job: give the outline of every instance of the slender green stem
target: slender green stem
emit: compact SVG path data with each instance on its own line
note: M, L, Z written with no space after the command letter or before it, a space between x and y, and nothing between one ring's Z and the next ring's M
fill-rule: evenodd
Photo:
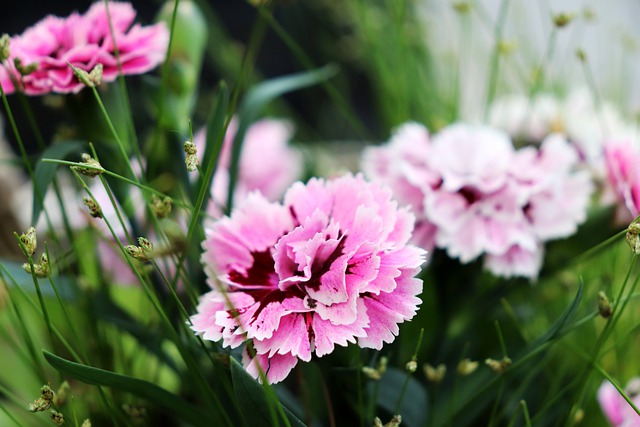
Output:
M500 7L499 14L494 30L494 45L491 60L490 78L488 86L485 113L485 122L488 117L489 107L492 103L495 97L499 73L499 68L501 52L501 45L503 36L504 26L506 21L507 13L510 2L510 0L502 0Z
M412 370L407 369L407 373L397 402L394 409L394 415L398 414L407 390L410 379L412 374ZM421 328L420 334L413 354L410 362L417 362L417 358L420 347L423 339L424 333L424 328Z

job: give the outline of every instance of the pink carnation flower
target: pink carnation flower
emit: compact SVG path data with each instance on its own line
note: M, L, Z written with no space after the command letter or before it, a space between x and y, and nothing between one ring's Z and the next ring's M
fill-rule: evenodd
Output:
M50 93L76 93L85 86L75 76L68 63L89 73L98 63L103 65L102 81L109 82L115 80L119 73L118 63L120 63L123 74L141 74L153 69L164 60L168 43L169 33L165 23L160 23L150 26L132 25L136 14L130 3L109 2L108 15L104 2L100 1L93 4L85 14L74 13L64 19L50 15L26 30L23 34L13 37L10 44L10 57L5 63L6 69L0 68L0 83L7 94L16 90L11 79L11 75L19 82L26 94L35 95ZM18 58L24 66L37 65L36 70L22 77L17 71L14 62ZM112 37L109 25L109 14L113 25L114 38ZM119 62L115 55L116 45L119 55Z
M290 122L284 120L268 119L263 119L252 124L245 134L239 166L238 177L234 194L234 203L237 203L253 191L258 190L270 201L280 200L288 187L294 182L301 177L303 169L302 155L298 151L290 147L288 143L293 134L293 127ZM233 119L230 123L223 144L217 169L212 182L211 191L211 199L207 208L207 214L214 218L220 217L223 213L223 206L226 205L229 181L229 171L231 160L231 151L238 126L237 120ZM204 153L206 135L203 129L194 138L199 153Z
M424 261L424 251L408 244L415 218L407 209L398 209L389 189L367 182L360 176L347 175L331 181L312 179L305 185L298 181L287 191L283 204L270 202L258 192L253 192L239 204L230 217L223 217L206 230L202 260L212 290L203 296L192 319L192 329L208 340L222 341L224 346L235 348L248 339L252 340L256 355L252 358L246 349L243 362L249 373L258 377L258 363L270 382L282 381L299 360L309 361L314 354L319 357L332 352L335 346L356 342L363 347L379 349L398 334L398 324L413 317L421 301L417 296L422 291L422 281L414 277Z
M545 139L540 149L529 147L516 151L506 133L485 127L457 124L444 129L430 141L423 126L412 123L400 127L388 145L366 149L363 158L363 169L370 178L387 183L394 189L400 202L410 205L417 217L417 221L428 234L421 236L419 243L430 249L435 245L446 250L448 255L466 263L481 256L485 256L485 267L497 275L536 278L542 263L544 241L568 236L575 232L579 223L584 222L592 186L588 172L575 170L579 160L575 149L561 136L553 135Z
M613 198L626 208L625 211L619 212L620 221L628 222L639 215L640 211L640 151L634 147L630 142L608 141L604 148L609 190L613 194Z
M429 160L431 147L428 130L422 125L415 123L407 123L396 130L387 146L379 148L373 147L366 149L363 154L362 169L365 175L372 180L383 181L391 188L396 199L401 203L409 206L417 215L412 241L419 246L429 251L435 247L435 226L418 213L424 212L424 194L430 190L437 187L441 184L441 178L439 173L430 167Z
M640 426L640 416L636 412L609 381L604 381L598 390L597 397L601 407L606 417L613 427L636 427ZM633 378L628 384L625 391L637 407L640 407L640 378Z

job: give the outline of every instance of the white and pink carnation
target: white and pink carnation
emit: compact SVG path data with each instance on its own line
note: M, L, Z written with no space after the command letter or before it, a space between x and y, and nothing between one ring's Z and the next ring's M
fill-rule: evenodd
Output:
M261 368L270 383L282 381L299 360L310 361L313 355L321 357L332 352L335 346L356 343L363 347L378 349L394 340L399 331L398 324L414 317L421 301L422 281L415 277L424 261L425 251L407 243L411 236L414 218L407 208L399 208L391 198L391 190L378 184L368 183L360 176L346 175L334 180L311 179L306 185L298 181L285 194L284 203L271 202L258 192L253 192L240 202L229 217L223 217L207 228L202 259L211 291L202 296L195 315L191 317L192 328L205 339L223 342L224 346L236 348L249 338L252 342L255 355L245 349L243 362L248 372L257 377Z
M400 202L411 206L421 227L431 235L420 235L416 243L430 249L436 246L446 250L448 255L465 263L484 256L485 268L500 276L537 277L543 258L543 243L548 240L566 237L574 233L578 225L585 220L592 187L589 174L578 169L579 159L576 151L562 136L553 134L546 138L539 149L532 147L515 150L507 133L487 127L458 124L447 127L430 139L425 128L411 122L398 129L389 143L383 146L367 148L363 156L363 169L369 178L387 183L397 191L396 196ZM407 136L423 134L419 142ZM420 160L411 160L413 167L405 167L408 158ZM402 146L412 146L409 150Z
M640 426L640 416L614 386L611 382L605 380L598 389L597 398L602 410L610 424L615 427L635 427ZM640 378L637 377L630 380L625 388L625 392L631 399L636 407L640 407Z
M618 218L620 222L629 222L640 214L640 150L629 141L610 140L606 142L604 150L607 175L607 198L611 199L621 207L618 211Z
M109 82L114 81L121 71L124 75L145 73L159 65L165 58L169 37L169 32L165 22L147 26L133 24L136 13L130 3L108 2L108 13L104 1L98 1L84 14L74 13L64 18L49 15L19 35L10 38L10 56L0 68L0 83L7 94L15 91L14 80L19 85L19 89L30 95L38 95L50 93L76 93L85 86L77 78L68 63L89 73L98 63L103 65L102 81ZM35 70L23 76L15 67L16 59L24 66L35 66ZM113 37L110 29L109 20L113 27Z

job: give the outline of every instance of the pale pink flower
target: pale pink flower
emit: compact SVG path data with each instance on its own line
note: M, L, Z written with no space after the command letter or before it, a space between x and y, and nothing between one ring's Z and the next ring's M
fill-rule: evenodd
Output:
M442 186L444 190L454 192L470 186L481 192L486 193L498 190L506 183L514 151L512 143L508 135L501 131L482 126L471 126L461 123L449 126L440 131L433 139L430 159L433 168L439 171L443 181Z
M605 145L604 150L608 182L608 190L613 194L613 198L625 208L625 211L619 212L619 216L622 221L628 222L633 218L637 217L640 212L640 151L632 143L625 141L608 141Z
M398 324L413 317L420 302L422 281L414 277L424 261L424 251L408 244L414 219L407 209L398 209L389 189L367 182L360 176L347 175L334 180L311 179L306 185L298 181L287 191L283 204L270 202L260 193L254 192L240 202L230 217L223 217L207 228L202 260L212 291L202 296L196 314L191 318L192 328L206 339L223 342L224 346L234 348L250 338L257 356L253 358L246 352L243 362L253 376L258 376L258 362L270 382L282 381L299 360L309 361L313 355L320 357L332 352L335 346L356 342L363 347L379 349L398 335Z
M597 393L597 397L603 412L613 427L640 427L640 417L633 408L610 382L605 380L601 385ZM627 385L625 391L637 407L640 407L640 378L633 378Z
M238 202L247 196L250 192L258 190L270 201L280 200L289 186L302 176L303 164L301 153L293 148L288 144L293 134L293 127L290 122L284 120L270 119L263 119L254 123L247 129L243 142L236 185L234 192L234 203ZM207 208L207 214L214 218L221 216L227 200L230 167L233 141L237 132L238 122L234 118L230 123L224 139L219 161L211 186L211 199ZM206 135L203 129L194 138L199 154L204 153Z
M49 93L76 93L85 86L75 76L68 63L89 73L98 63L103 65L102 81L107 82L115 80L119 73L119 63L123 74L141 74L153 69L164 60L168 44L169 34L166 24L160 23L149 26L143 26L133 23L136 13L130 3L108 2L108 12L103 1L98 1L84 14L74 13L65 18L47 16L20 35L12 37L10 44L10 57L5 63L5 71L0 66L0 83L6 93L12 93L15 89L10 74L16 79L24 92L29 95L37 95ZM14 59L18 59L26 66L37 63L36 70L22 77L14 65ZM109 15L113 25L115 44L109 28ZM120 60L116 56L116 45Z
M409 205L415 213L424 212L424 197L430 190L440 186L442 180L440 174L429 166L430 149L431 149L428 130L423 126L417 123L408 123L397 128L388 144L378 147L369 147L364 150L362 164L362 170L369 179L383 181L392 189L394 196L401 204ZM435 226L421 215L417 215L412 241L419 246L429 251L435 247Z
M430 250L435 245L446 250L448 255L466 263L485 256L485 267L497 275L535 278L542 263L544 241L570 236L586 218L586 211L593 185L587 172L578 170L579 159L576 150L560 135L550 135L537 150L532 146L515 151L508 136L503 132L486 127L457 124L444 129L429 142L426 129L416 124L402 126L387 145L366 149L363 158L363 169L368 177L387 183L396 191L401 202L410 205L416 215L418 224L426 224L427 236L420 236Z

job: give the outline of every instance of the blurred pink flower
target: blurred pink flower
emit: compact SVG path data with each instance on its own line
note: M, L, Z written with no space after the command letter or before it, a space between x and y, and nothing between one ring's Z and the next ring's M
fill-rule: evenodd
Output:
M610 382L605 380L601 385L597 393L597 397L603 412L612 426L619 427L636 427L640 426L640 417L633 408ZM640 378L633 378L627 385L625 392L631 399L637 407L640 407Z
M435 246L435 226L419 213L424 212L424 195L440 185L442 180L439 173L429 166L430 148L429 133L425 127L417 123L408 123L396 129L388 144L382 147L369 147L363 152L362 170L369 179L385 182L392 190L396 199L402 204L409 205L416 214L416 222L412 242L430 252Z
M237 183L234 193L234 203L237 203L254 190L258 190L270 201L280 200L289 186L302 176L303 164L301 153L289 146L288 142L293 134L293 126L287 120L263 119L254 123L248 128L244 138L240 160ZM217 169L211 185L211 199L207 208L207 214L214 218L222 216L227 199L232 146L238 127L237 119L232 119L225 136ZM204 153L206 135L204 129L194 135L194 142L200 154Z
M102 81L109 82L115 80L119 73L119 62L124 74L141 74L153 69L164 60L168 44L169 34L166 24L160 23L149 26L132 25L136 13L130 3L108 2L108 13L104 1L98 1L83 15L74 13L65 18L47 16L20 35L12 37L10 44L10 57L5 63L6 70L0 67L0 83L6 93L12 93L15 89L10 77L12 75L19 81L25 93L29 95L37 95L49 93L75 93L81 90L84 86L76 77L67 63L89 72L98 64L102 64L103 72ZM21 77L14 63L16 59L20 60L23 66L37 65L34 71ZM112 21L115 44L109 27L109 14ZM119 54L119 61L116 55L116 46Z
M398 324L413 317L421 300L416 296L422 292L422 281L414 277L424 261L424 251L408 244L414 219L407 209L398 209L389 189L367 182L360 176L346 175L334 180L311 179L306 185L298 181L287 191L283 204L270 202L261 193L253 192L239 204L230 217L222 217L206 230L202 260L212 291L202 296L196 314L191 318L194 330L208 340L223 341L224 346L237 347L246 339L251 339L257 357L251 358L245 349L244 365L252 375L258 376L257 362L266 374L269 382L278 382L285 378L298 360L309 361L314 353L318 358L332 352L335 346L358 342L359 346L379 349L398 335Z
M622 221L628 222L639 215L640 203L640 151L633 145L629 142L624 141L607 141L604 149L609 191L613 194L613 198L620 203L626 208L626 212L619 212Z
M536 278L542 263L544 241L568 236L575 232L578 224L585 220L592 186L588 172L576 170L579 159L574 148L560 135L552 135L545 139L540 149L529 147L516 151L506 133L486 127L458 124L445 128L430 141L424 127L411 122L398 129L387 145L367 149L363 156L363 169L368 177L385 182L393 188L400 202L411 206L424 232L417 243L430 250L435 245L446 250L448 255L466 263L485 255L485 267L497 275Z

